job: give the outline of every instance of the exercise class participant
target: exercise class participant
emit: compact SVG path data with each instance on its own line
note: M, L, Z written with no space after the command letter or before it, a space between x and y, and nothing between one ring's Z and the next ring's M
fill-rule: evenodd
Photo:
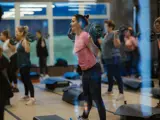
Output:
M101 66L102 74L104 71L103 64L101 58L102 58L101 55L101 47L102 39L101 41L100 36L96 36L98 35L94 32L100 32L95 30L97 28L94 28L94 30L95 31L91 31L93 28L92 27L97 23L90 23L89 20L89 15L84 15L84 16L86 19L88 23L88 24L84 29L84 31L88 32L89 34L90 32L90 36L91 36L94 43L94 44L98 47L99 51L97 58L97 60L100 64Z
M0 120L4 120L4 108L7 101L9 99L12 97L13 97L13 93L12 93L10 85L6 75L6 73L4 73L8 67L9 66L9 62L7 58L2 54L3 52L1 45L0 48Z
M96 56L98 52L98 49L87 32L83 31L84 28L88 23L84 17L84 16L77 14L72 17L71 28L72 26L72 30L76 35L75 39L76 38L74 46L74 54L75 52L78 58L78 62L80 66L82 71L83 71L82 76L82 80L83 90L86 102L86 106L87 105L84 110L83 115L78 118L80 120L88 119L89 113L92 107L92 99L95 102L99 113L100 120L106 120L106 113L105 108L101 95L101 69L100 64L96 62Z
M140 75L139 74L139 70L138 66L139 68L139 64L140 56L138 46L138 42L137 38L133 36L133 32L132 28L129 27L128 29L124 31L124 35L125 47L126 47L125 51L127 56L127 60L125 64L126 68L126 72L128 77L131 77L132 71L132 67L135 71L136 77L137 79Z
M106 70L107 70L108 81L109 85L107 94L111 95L112 94L113 94L112 90L113 88L114 80L113 78L114 76L118 84L119 92L120 93L117 99L115 100L119 100L124 99L123 88L123 82L121 77L120 66L120 57L121 59L120 50L119 48L121 43L120 42L119 37L117 33L113 31L115 27L115 26L114 22L110 20L106 20L105 23L105 25L107 32L104 38L104 40L102 44L102 54L105 64L105 66L104 64Z
M46 42L42 35L41 31L39 29L36 33L37 38L38 38L37 46L36 47L37 55L39 59L40 72L41 76L42 77L46 77L44 78L49 77L48 75L47 62L48 52Z
M21 100L27 100L27 101L26 105L30 105L35 103L34 92L34 88L30 78L30 69L31 65L30 58L30 44L27 40L26 36L28 32L28 27L26 26L21 26L16 28L16 38L18 42L19 40L19 44L17 48L17 61L18 59L17 63L20 70L21 80L23 81L25 90L25 96L21 98L23 99ZM29 91L30 93L30 98L29 95Z
M10 62L7 70L8 75L11 85L13 93L14 92L19 92L19 90L17 86L17 63L16 65L17 59L16 48L13 44L12 46L9 41L10 41L9 37L10 39L9 32L6 30L2 32L1 35L1 39L3 43L4 41L3 48L3 53L6 55ZM12 82L14 82L14 86L12 86Z

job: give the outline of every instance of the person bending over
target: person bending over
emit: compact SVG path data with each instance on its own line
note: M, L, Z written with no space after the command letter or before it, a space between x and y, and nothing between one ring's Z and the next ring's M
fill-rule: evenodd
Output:
M35 103L34 92L34 88L30 78L30 69L31 65L30 58L30 44L27 40L26 36L28 32L28 27L26 26L20 26L16 28L16 38L19 42L19 44L17 48L17 60L18 60L17 62L21 77L22 82L23 80L25 91L25 96L21 98L23 99L21 100L25 100L27 101L26 105L30 105ZM30 93L30 97L32 98L29 98L29 91Z
M85 104L85 108L82 116L79 116L78 120L83 120L88 119L89 113L91 109L92 105L92 99L95 102L98 110L100 120L106 120L106 113L105 108L101 95L101 69L100 64L96 62L96 57L95 57L98 53L98 49L94 43L93 42L88 32L83 31L84 27L86 27L88 23L84 17L83 15L76 14L72 18L71 24L72 30L76 35L75 39L76 38L74 46L74 53L77 55L78 59L78 63L81 68L82 72L82 81L83 91L86 103Z
M118 84L119 91L119 95L117 99L115 100L121 100L123 99L124 101L123 86L123 82L121 77L120 66L121 55L120 52L120 44L121 44L119 39L118 37L118 33L113 31L115 27L115 26L114 22L110 20L106 20L105 22L105 26L107 30L107 32L104 38L104 40L102 44L102 54L104 61L105 65L104 63L105 68L107 71L108 81L109 85L107 93L108 94L110 95L113 94L112 89L113 89L114 79L112 78L115 78Z

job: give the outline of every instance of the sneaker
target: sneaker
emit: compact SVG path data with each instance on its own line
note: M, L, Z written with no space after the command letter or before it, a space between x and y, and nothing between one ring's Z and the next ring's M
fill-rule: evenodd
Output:
M88 118L84 118L81 116L79 116L77 120L90 120Z
M23 100L28 101L29 100L29 96L25 96L20 99Z
M112 91L111 92L107 91L106 93L105 91L105 94L110 95L114 95Z
M27 101L26 105L33 105L35 102L36 101L35 98L30 98L28 102Z
M49 78L49 75L47 73L44 77L44 79Z
M124 94L119 94L119 95L116 100L116 101L123 100L124 100Z
M19 92L19 89L17 88L12 88L12 92L17 93L15 92Z
M40 74L40 77L44 77L44 75L42 74Z

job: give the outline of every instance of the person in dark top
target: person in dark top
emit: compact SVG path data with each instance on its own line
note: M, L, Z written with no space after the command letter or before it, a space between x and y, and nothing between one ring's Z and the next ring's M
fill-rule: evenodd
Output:
M39 59L39 64L41 77L43 77L45 74L45 77L48 77L47 60L48 54L47 46L45 40L42 35L41 31L37 31L36 34L36 35L38 39L37 46L36 47L37 55Z
M28 27L26 26L21 26L16 28L16 40L20 42L19 43L17 47L17 58L18 62L17 60L18 67L20 70L21 80L23 81L25 90L25 96L21 98L23 99L21 100L27 100L27 101L26 105L30 105L35 103L34 92L34 88L30 78L30 69L31 65L30 58L30 44L27 40L26 36L28 33ZM29 99L29 91L31 96Z
M0 120L4 120L4 108L7 101L8 100L12 97L13 97L13 94L11 90L10 84L8 80L7 73L7 69L9 65L9 61L8 60L2 53L3 51L1 46L0 48Z

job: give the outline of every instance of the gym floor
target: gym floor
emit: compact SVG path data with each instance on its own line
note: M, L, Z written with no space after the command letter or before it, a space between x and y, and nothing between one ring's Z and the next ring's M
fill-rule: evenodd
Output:
M33 117L36 116L56 115L57 115L61 117L66 120L69 120L69 118L72 118L72 120L76 120L77 116L81 114L83 109L81 108L83 107L77 107L62 101L62 93L57 92L57 93L50 92L45 90L45 86L38 83L34 84L36 99L36 104L32 106L26 106L24 101L21 101L20 98L24 93L24 90L23 85L19 81L19 85L20 93L16 93L14 96L11 100L12 107L8 106L6 108L5 116L5 120L33 120ZM142 104L146 105L153 106L153 107L157 105L158 100L151 97L151 94L149 93L150 89L145 88L144 92L134 91L125 90L125 99L127 100L127 104ZM102 94L104 102L106 107L107 119L110 120L118 120L121 118L120 117L113 114L119 106L123 104L123 101L118 102L116 101L115 100L118 94L118 88L115 84L113 91L114 91L114 95L113 96L109 96L104 94L105 93L107 89L107 85L106 84L102 84ZM91 120L98 120L98 113L96 109L92 108L89 118ZM155 88L158 85L157 80L154 80L155 84ZM79 82L81 81L77 81L75 82Z

